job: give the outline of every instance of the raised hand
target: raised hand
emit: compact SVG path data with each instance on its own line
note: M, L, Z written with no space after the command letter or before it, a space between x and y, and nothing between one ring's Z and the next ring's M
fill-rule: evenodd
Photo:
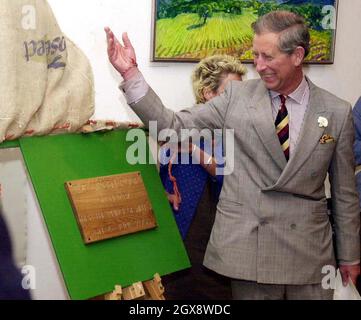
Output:
M114 35L114 34L109 27L106 27L105 30L107 36L108 52L108 56L111 63L114 67L122 76L125 80L129 79L133 76L138 72L136 60L136 55L133 47L128 37L127 33L123 33L122 38L124 46L122 45Z

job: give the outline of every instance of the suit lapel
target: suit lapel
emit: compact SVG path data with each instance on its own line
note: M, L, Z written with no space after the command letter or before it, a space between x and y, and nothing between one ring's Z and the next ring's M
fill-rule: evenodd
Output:
M249 114L252 120L257 133L259 136L267 151L278 166L282 170L286 167L287 163L286 159L281 147L278 137L276 133L274 122L272 115L271 99L270 99L268 91L262 82L260 81L256 89L253 97L248 108Z
M320 143L320 139L323 135L325 131L325 128L320 128L318 122L318 118L322 116L330 120L331 114L327 112L322 100L319 95L318 88L307 78L310 88L310 99L308 108L306 112L304 122L293 154L285 169L282 173L276 185L277 186L283 185L297 173L300 168L310 156L315 148Z

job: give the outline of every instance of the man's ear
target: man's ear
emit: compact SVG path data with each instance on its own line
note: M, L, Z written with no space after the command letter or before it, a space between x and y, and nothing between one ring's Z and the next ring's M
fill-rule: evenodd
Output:
M208 88L204 88L202 94L203 92L203 96L206 101L208 101L212 99L212 98L216 96L216 95L212 90Z
M302 65L305 55L305 49L303 47L299 46L294 50L293 54L294 58L294 63L296 67L298 67Z

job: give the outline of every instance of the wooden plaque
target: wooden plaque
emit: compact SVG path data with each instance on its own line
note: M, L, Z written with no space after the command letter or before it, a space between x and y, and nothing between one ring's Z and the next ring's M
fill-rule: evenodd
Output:
M65 186L73 208L84 242L88 244L124 235L155 228L157 224L140 171L135 173L123 174L66 182Z

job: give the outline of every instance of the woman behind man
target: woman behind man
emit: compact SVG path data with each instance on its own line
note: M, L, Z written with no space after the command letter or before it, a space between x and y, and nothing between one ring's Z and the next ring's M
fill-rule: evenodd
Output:
M160 168L160 175L168 197L173 209L174 215L192 264L192 268L165 277L164 282L166 290L165 295L167 299L193 299L214 300L231 299L231 291L229 281L202 266L204 255L214 221L218 201L223 181L223 175L216 175L216 170L223 162L222 139L213 137L213 143L202 142L198 145L190 144L186 151L189 155L189 164L181 164L181 159L184 160L184 154L178 154L178 164L163 164ZM197 103L203 103L210 100L214 97L222 94L229 81L234 80L240 81L246 72L246 68L234 57L223 55L216 55L202 60L196 67L192 74L193 88ZM172 158L169 149L163 150L168 159Z

